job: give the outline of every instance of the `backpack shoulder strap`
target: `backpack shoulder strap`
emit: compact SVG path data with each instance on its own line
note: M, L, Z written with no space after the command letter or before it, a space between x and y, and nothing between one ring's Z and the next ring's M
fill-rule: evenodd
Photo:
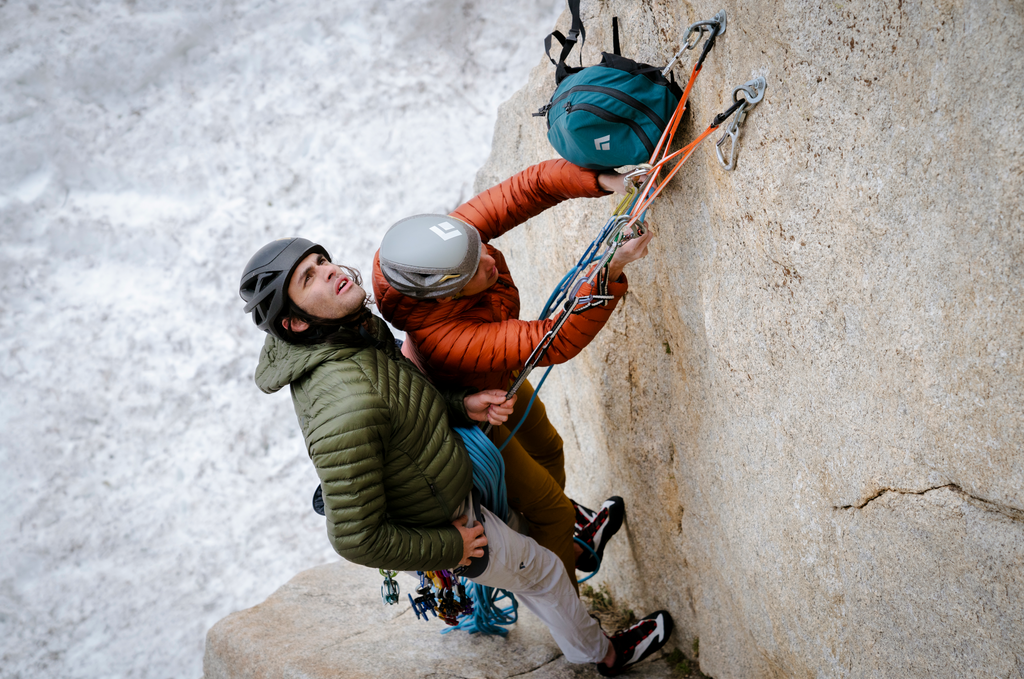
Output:
M580 0L566 0L573 20L568 36L564 36L560 31L554 31L544 39L545 51L549 59L556 67L556 84L560 83L565 77L582 69L582 46L585 41L585 28L580 16ZM580 54L581 62L580 67L570 67L565 62L577 42L579 42L581 50ZM557 63L551 56L550 51L552 37L558 41L562 47Z

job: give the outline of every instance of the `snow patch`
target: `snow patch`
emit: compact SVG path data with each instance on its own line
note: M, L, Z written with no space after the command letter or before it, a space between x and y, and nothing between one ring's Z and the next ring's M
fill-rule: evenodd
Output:
M49 167L35 171L27 176L10 190L9 194L16 198L23 203L28 204L32 203L43 194L50 182L54 172Z

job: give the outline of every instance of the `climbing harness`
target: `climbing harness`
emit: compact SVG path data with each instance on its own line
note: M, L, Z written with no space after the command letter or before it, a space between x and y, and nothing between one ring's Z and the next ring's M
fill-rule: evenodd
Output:
M518 615L518 602L511 592L478 584L458 575L459 569L419 572L420 580L417 596L407 595L417 617L428 621L431 614L444 620L449 627L441 633L455 629L469 632L505 636L508 632L507 627L516 622ZM474 487L480 496L481 504L487 507L501 520L507 522L509 515L504 478L504 463L498 450L479 428L455 428L456 433L461 437L472 461Z
M508 635L507 627L516 622L518 617L518 602L513 593L475 583L465 578L459 578L456 572L446 571L419 572L420 581L416 596L406 595L417 617L427 621L431 614L444 620L449 627L441 633L457 630L488 635ZM510 512L507 502L504 480L504 463L499 451L480 429L474 428L455 428L456 433L461 437L472 461L474 487L480 495L481 504L488 507L498 518L507 523ZM596 557L597 569L579 582L584 582L595 575L600 566L600 559L591 546L577 539L578 543Z
M454 629L475 633L505 636L508 632L507 627L516 622L518 617L518 602L511 592L481 585L459 576L457 570L416 571L420 578L415 597L411 594L406 594L416 616L428 622L430 615L441 618L449 626L441 632L446 633ZM509 515L504 478L504 463L497 448L478 428L455 428L456 433L462 438L472 462L474 487L480 495L481 503L503 521L508 521ZM395 571L379 570L385 578L381 591L384 604L395 604L398 600L398 584L393 579Z

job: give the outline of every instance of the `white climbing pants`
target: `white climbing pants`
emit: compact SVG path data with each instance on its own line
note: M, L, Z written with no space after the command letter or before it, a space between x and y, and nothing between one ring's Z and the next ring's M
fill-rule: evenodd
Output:
M551 551L539 545L535 540L515 532L485 507L481 507L482 517L474 517L472 503L467 502L470 525L481 518L488 541L490 560L484 572L471 580L482 585L508 590L515 594L519 601L544 622L567 660L576 664L600 662L608 652L610 643L595 619L591 618L569 579L562 561Z

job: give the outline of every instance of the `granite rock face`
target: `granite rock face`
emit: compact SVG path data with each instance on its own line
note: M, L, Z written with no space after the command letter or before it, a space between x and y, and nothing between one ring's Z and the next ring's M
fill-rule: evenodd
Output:
M673 644L689 651L699 636L701 670L717 679L763 677L1024 677L1024 304L1021 293L1024 270L1024 96L1014 77L1024 73L1024 6L1018 1L761 3L583 0L587 65L611 46L611 16L619 16L624 55L661 65L677 50L687 25L726 8L730 21L698 80L678 138L690 141L730 102L732 88L760 74L768 80L767 95L742 127L735 172L722 171L709 138L649 211L656 236L647 259L629 266L630 290L604 333L574 361L556 369L542 391L548 412L566 441L569 495L590 505L615 492L627 499L627 524L608 548L599 581L637 613L668 607L678 624ZM437 633L439 625L413 622L407 604L388 610L378 603L379 577L371 570L339 564L302 573L265 603L225 619L209 632L206 677L594 676L591 668L567 666L540 623L527 614L506 641ZM610 199L570 201L496 241L521 286L525 318L536 316L552 288L604 222L614 202ZM481 190L553 154L542 119L531 117L553 91L553 68L545 60L499 115L492 156L476 180ZM668 673L664 663L647 663L640 676Z
M1014 1L951 2L708 3L583 1L586 65L611 46L611 17L618 16L625 56L661 65L677 50L687 25L725 8L730 20L697 81L678 137L689 142L731 103L732 88L760 74L769 82L765 100L749 114L739 138L735 172L722 170L712 148L720 133L705 141L649 211L656 235L648 258L627 268L631 289L602 335L572 363L556 368L541 394L566 443L570 497L593 503L614 492L627 500L626 534L610 545L602 577L615 595L638 611L666 606L677 620L676 644L686 649L699 636L701 669L714 677L1024 676L1024 237L1024 96L1014 77L1024 74L1024 5ZM498 240L522 292L525 318L536 317L548 294L604 222L614 204L611 198L565 203ZM553 91L553 67L544 60L526 87L501 108L491 159L477 177L481 190L542 159L554 157L542 118L531 117ZM685 82L692 60L675 71Z

